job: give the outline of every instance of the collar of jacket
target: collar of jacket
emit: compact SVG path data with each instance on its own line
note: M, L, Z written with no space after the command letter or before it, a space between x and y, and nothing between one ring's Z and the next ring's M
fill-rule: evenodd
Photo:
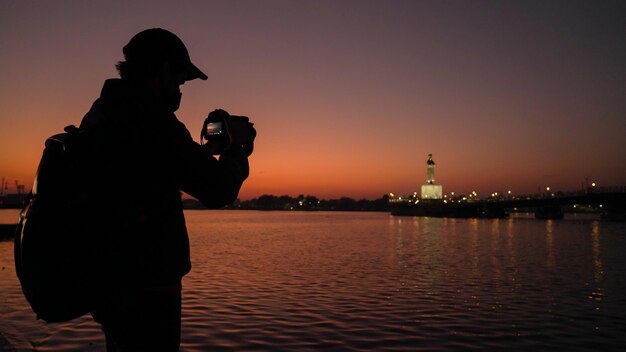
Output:
M118 79L107 79L102 87L100 98L106 102L112 102L115 104L119 104L131 106L135 106L138 110L142 112L137 118L143 117L153 119L159 115L165 118L172 117L175 115L171 112L164 111L161 105L157 99L147 94L145 90L125 80L117 78Z

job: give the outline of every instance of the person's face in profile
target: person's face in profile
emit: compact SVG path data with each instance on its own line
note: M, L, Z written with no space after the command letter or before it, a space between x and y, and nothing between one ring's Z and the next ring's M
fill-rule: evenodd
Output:
M161 99L168 110L174 112L179 108L182 94L180 90L180 86L185 83L188 72L184 65L175 63L167 62L163 64L160 76L158 80L156 95Z

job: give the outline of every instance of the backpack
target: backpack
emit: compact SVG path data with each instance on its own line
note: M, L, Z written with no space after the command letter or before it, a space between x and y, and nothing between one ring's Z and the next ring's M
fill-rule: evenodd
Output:
M93 310L98 280L98 264L101 259L98 250L97 214L93 214L90 180L88 135L74 126L67 126L64 133L55 135L47 139L32 189L22 210L15 238L15 267L24 295L39 319L49 322L63 322L79 317Z

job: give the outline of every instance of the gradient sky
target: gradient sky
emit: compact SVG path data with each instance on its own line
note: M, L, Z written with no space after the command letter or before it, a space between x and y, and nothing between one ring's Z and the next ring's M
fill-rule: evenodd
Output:
M104 79L116 77L114 64L123 58L121 49L136 32L158 26L175 32L187 45L193 62L210 76L207 81L192 81L182 86L183 100L178 117L196 137L207 112L219 107L235 114L250 116L258 130L255 154L251 158L251 174L239 196L244 200L264 194L311 194L323 198L378 198L388 192L407 194L417 190L426 178L426 155L434 154L437 182L443 184L444 192L468 193L475 190L480 194L509 190L518 193L536 192L540 187L575 191L587 177L602 186L626 185L626 1L220 1L0 1L0 177L31 186L45 138L70 124L77 124L98 96Z

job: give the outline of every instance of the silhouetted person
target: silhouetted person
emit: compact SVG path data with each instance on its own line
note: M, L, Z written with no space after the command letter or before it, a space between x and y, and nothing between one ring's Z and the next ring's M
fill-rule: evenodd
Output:
M180 343L181 301L181 278L191 270L189 242L182 207L181 190L195 197L211 208L221 207L234 201L249 172L247 158L251 152L255 132L244 144L230 144L216 160L206 148L193 141L187 129L174 115L180 104L180 84L199 78L206 81L207 76L191 63L187 49L178 37L164 29L148 29L134 36L123 49L125 60L116 64L121 78L106 80L100 96L83 119L80 128L89 138L91 145L94 191L98 211L106 218L100 226L104 235L102 248L96 248L105 259L101 283L102 289L93 316L101 324L105 334L108 351L177 351Z

